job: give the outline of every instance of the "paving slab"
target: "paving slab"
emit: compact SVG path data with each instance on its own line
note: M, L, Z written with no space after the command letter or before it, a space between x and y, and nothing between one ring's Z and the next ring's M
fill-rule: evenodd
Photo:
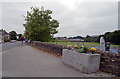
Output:
M107 73L101 72L100 71L95 73L89 74L82 73L79 71L62 63L61 59L44 52L39 50L39 49L31 47L32 46L23 45L25 46L21 46L13 48L2 53L2 76L5 77L115 77L112 75L108 75Z

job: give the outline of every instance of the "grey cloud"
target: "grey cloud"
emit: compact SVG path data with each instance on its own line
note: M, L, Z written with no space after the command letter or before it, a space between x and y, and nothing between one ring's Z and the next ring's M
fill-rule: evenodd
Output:
M0 3L0 28L2 28L2 3Z
M119 28L116 27L118 27L117 23L118 19L116 18L118 17L117 14L118 16L117 8L118 10L117 3L96 3L92 2L94 3L88 3L80 4L78 8L70 13L66 16L65 15L64 19L61 19L63 23L66 23L66 26L63 27L66 28L61 30L64 32L68 30L66 29L71 29L69 28L74 29L69 32L73 32L72 33L76 31L77 31L76 34L77 36L77 34L81 34L85 36L88 34L92 35L97 34L101 34L107 31L113 31ZM81 30L82 28L82 32ZM72 34L71 35L72 37Z
M23 16L22 18L22 14L25 15L26 15L27 10L30 10L30 7L33 6L37 6L39 7L44 6L45 9L50 9L54 12L53 13L52 17L56 19L60 22L60 27L58 28L59 32L59 33L54 36L72 36L83 35L81 36L92 35L101 34L107 31L113 31L117 29L118 25L118 21L117 16L118 18L118 13L117 8L118 10L117 2L100 2L96 3L94 2L90 2L76 3L76 4L74 8L75 9L71 9L65 5L60 3L61 2L58 1L54 2L47 2L29 3L25 2L21 3L22 2L14 3L3 3L3 24L4 28L8 31L12 30L16 30L19 34L20 33L24 32L24 27L21 25L25 22Z

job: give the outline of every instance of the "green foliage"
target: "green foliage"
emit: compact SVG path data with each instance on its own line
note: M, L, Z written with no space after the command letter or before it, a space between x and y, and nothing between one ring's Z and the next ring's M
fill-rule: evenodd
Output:
M117 30L109 34L109 40L107 41L111 40L110 41L115 44L120 45L120 30ZM106 38L106 40L107 40L107 39Z
M106 32L105 34L101 35L100 34L97 38L95 37L96 38L90 37L88 34L84 40L86 42L100 42L100 37L104 36L102 37L104 37L106 42L111 42L113 44L120 45L120 40L119 42L120 38L120 30L117 30L113 32Z
M76 52L83 53L84 53L84 50L82 49L80 50L79 50Z
M92 40L93 39L89 36L90 37L86 36L87 37L83 40L86 42L91 42Z
M103 36L104 37L106 42L110 42L114 44L120 45L120 30L117 30L113 32L107 32L103 35L101 35L96 39L100 40L100 37ZM97 42L99 42L98 40Z
M85 51L83 52L88 52L89 50L87 46L84 46L82 49Z
M87 35L84 40L86 42L97 42L97 38L98 36L93 37L88 35Z
M22 34L19 34L19 40L22 36Z
M89 51L89 48L86 46L85 46L80 50L77 52L81 53L85 53Z
M18 34L14 31L12 31L8 34L10 34L10 39L12 40L16 40L17 39L16 36Z
M76 49L80 49L80 47L76 47Z
M44 9L42 6L40 10L38 7L31 7L31 12L27 11L27 16L25 17L24 15L25 21L26 19L26 24L23 24L25 28L25 32L24 34L26 38L27 34L26 36L27 29L27 25L28 27L29 39L36 41L40 41L45 42L49 41L54 40L53 35L57 33L58 31L55 29L59 27L59 22L56 20L51 18L53 17L51 17L52 11L50 10L44 10Z
M105 35L100 35L96 38L96 42L100 42L100 38Z
M4 38L4 42L10 42L10 39L8 39Z

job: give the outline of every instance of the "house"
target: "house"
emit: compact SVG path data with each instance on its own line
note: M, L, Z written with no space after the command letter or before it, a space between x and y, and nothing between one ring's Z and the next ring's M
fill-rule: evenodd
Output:
M4 42L4 39L10 39L10 37L9 32L8 34L5 30L1 29L0 32L0 42Z

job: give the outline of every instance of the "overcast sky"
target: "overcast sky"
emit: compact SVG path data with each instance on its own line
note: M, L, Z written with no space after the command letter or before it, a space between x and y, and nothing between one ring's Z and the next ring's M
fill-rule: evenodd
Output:
M69 37L72 36L76 36L80 35L81 36L92 35L96 35L103 34L106 32L113 31L118 29L118 4L117 0L113 2L114 1L110 0L111 2L106 1L106 2L101 1L103 2L93 1L89 2L86 0L82 1L84 0L53 0L51 1L43 0L36 2L38 1L32 1L26 2L23 0L18 1L18 2L8 0L2 1L2 8L0 3L0 11L1 12L2 9L2 14L0 13L0 16L2 16L1 20L0 18L0 23L2 20L2 25L0 25L4 29L8 32L14 30L18 33L23 33L24 31L23 23L25 23L24 19L22 16L22 15L26 15L26 12L29 11L31 6L35 6L39 7L43 6L45 9L49 9L53 11L52 17L57 20L59 21L60 25L58 29L59 33L54 36L65 36Z

